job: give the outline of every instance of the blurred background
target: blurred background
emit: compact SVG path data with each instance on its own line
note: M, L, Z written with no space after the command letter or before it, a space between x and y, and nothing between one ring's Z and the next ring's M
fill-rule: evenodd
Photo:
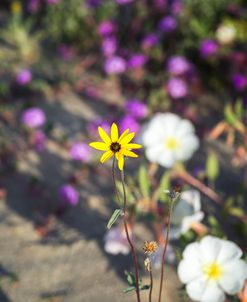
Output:
M168 208L160 190L179 184L186 191L195 189L200 193L199 202L202 215L185 231L177 233L172 239L167 259L164 294L167 302L190 301L176 275L177 264L186 245L207 233L233 240L246 252L246 219L247 151L247 4L244 0L26 0L21 1L1 0L0 5L0 302L81 301L99 302L134 301L134 293L124 294L122 290L128 286L124 270L132 270L132 260L124 238L121 234L121 223L114 226L112 234L106 228L107 221L116 207L110 164L99 164L99 154L88 146L88 142L99 140L97 130L99 125L109 133L112 122L116 122L121 132L127 128L136 133L136 142L143 142L142 137L149 122L159 113L172 113L194 125L193 132L199 142L189 156L163 164L149 157L145 145L137 160L131 159L126 162L126 174L129 197L130 224L140 257L140 265L144 283L148 283L148 276L143 266L144 257L141 248L144 240L157 240L166 227L162 220ZM192 199L189 211L185 206L183 217L194 211ZM150 204L154 199L157 206L154 213ZM143 301L147 301L147 293L143 292ZM180 228L181 218L174 225Z

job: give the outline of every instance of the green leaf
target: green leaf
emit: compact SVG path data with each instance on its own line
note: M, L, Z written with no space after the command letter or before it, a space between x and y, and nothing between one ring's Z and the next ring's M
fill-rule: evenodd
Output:
M143 196L144 197L148 197L150 193L150 185L148 177L147 169L142 165L139 170L139 173L138 178L141 192Z
M128 284L131 286L134 286L135 288L135 277L133 273L132 272L128 272L126 269L124 272L126 276Z
M219 165L217 156L213 153L210 153L207 158L206 163L206 174L211 182L212 181L213 181L218 177L219 173Z
M243 108L243 104L241 100L242 99L238 99L235 105L235 112L237 116L237 118L242 119L244 112Z
M128 293L134 291L136 289L135 286L131 286L127 287L127 288L123 290L123 293Z
M169 171L166 171L163 175L160 182L159 186L155 193L155 199L163 202L167 202L169 198L168 199L168 194L164 193L164 190L168 190L170 187L170 175Z
M140 287L140 290L148 290L150 287L150 285L144 285Z
M224 109L224 115L226 120L229 124L234 126L236 124L237 120L237 118L232 109L231 105L229 104L227 104Z
M116 209L113 213L111 217L108 222L107 227L109 230L112 226L117 220L120 215L122 215L122 211L123 213L122 209Z
M245 213L243 209L236 207L232 207L228 209L228 213L234 216L242 218L240 217L242 217L246 214Z

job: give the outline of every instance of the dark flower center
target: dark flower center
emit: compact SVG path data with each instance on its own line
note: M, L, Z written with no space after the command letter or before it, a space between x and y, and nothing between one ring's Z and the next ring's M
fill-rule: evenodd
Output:
M117 142L115 142L110 145L110 150L115 153L119 151L121 149L121 145Z

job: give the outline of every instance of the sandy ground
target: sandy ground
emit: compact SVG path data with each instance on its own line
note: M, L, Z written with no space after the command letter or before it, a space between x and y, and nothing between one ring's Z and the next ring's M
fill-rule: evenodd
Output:
M124 269L131 269L131 258L122 256L110 256L103 251L103 239L106 229L105 225L114 205L111 200L112 192L110 173L109 167L103 167L99 174L95 174L92 167L82 173L80 189L80 204L59 218L47 216L57 204L57 188L66 181L69 174L74 170L75 166L68 157L68 153L52 140L49 140L46 151L39 155L30 150L18 160L17 173L1 176L0 181L7 191L6 200L0 201L0 279L1 283L0 302L40 302L44 301L59 302L130 302L135 301L135 294L124 295L122 291L126 286L124 279ZM63 134L69 136L72 142L77 138L78 132L85 130L85 122L96 118L106 110L102 104L88 100L84 102L80 96L71 94L40 103L46 112L49 120L55 125L52 134L55 140ZM180 286L173 268L166 267L164 301L169 302L181 301L175 289ZM28 190L30 179L35 176L40 180L42 190L37 189L34 193ZM47 236L41 238L42 228L34 228L43 224L45 219L49 219ZM145 231L140 227L137 231L138 245L146 238ZM147 296L145 292L142 302L147 302ZM154 288L154 296L157 296L157 288ZM14 274L14 280L10 280L10 275ZM144 272L144 284L146 276Z

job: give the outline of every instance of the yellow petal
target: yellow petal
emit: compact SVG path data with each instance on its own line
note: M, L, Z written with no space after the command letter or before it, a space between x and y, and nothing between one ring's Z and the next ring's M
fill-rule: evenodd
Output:
M102 163L106 162L107 160L111 158L111 157L114 153L110 150L108 151L107 151L101 156L100 161Z
M89 144L89 146L95 149L103 151L107 151L109 150L109 146L102 142L93 142Z
M118 140L118 128L116 124L114 122L111 127L111 141L113 142L117 142Z
M133 132L131 133L130 133L126 135L120 140L119 141L120 144L123 145L127 144L132 140L135 135L135 133Z
M129 133L129 129L126 129L120 136L118 140L119 141Z
M118 166L119 170L123 170L124 162L124 156L122 155L120 156L119 157L118 162Z
M121 145L121 147L129 150L132 149L137 149L142 148L142 145L134 143L129 144Z
M103 128L99 126L98 129L99 134L102 140L108 145L112 144L111 143L111 140L107 133L105 132Z
M135 157L135 158L139 156L133 152L126 149L122 149L122 151L123 155L131 157Z

